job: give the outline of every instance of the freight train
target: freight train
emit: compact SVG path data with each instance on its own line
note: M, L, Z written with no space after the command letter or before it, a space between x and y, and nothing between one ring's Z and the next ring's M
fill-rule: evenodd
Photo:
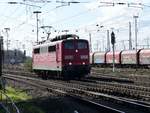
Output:
M32 65L34 72L35 72L40 75L45 79L50 76L56 76L60 78L70 79L77 78L85 77L88 73L90 73L89 53L89 45L87 40L81 39L76 35L72 34L68 34L64 35L61 35L57 36L54 38L38 44L33 47L33 61Z
M115 56L114 60L116 67L132 67L136 68L134 67L150 68L150 49L139 49L137 50L130 50L116 51L114 52L114 56ZM92 52L94 53L90 53L90 63L91 65L104 67L108 66L112 66L113 60L113 52Z

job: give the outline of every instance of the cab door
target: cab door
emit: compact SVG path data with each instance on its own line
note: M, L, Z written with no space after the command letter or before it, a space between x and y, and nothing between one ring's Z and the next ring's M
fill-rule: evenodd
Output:
M56 45L56 59L57 69L61 70L62 65L61 67L62 64L61 61L61 54L62 56L61 51L60 43L59 43L57 44Z
M63 42L63 47L62 52L63 54L62 55L63 63L66 65L72 65L76 62L74 62L75 58L74 54L75 56L75 47L74 40L67 40Z

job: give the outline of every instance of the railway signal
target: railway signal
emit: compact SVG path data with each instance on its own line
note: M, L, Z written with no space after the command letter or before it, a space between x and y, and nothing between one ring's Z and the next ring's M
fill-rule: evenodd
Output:
M115 50L114 46L116 42L115 39L115 35L113 31L112 30L111 36L111 40L113 52L113 73L115 70Z
M111 34L111 41L112 45L114 45L116 41L115 40L115 35L113 31Z

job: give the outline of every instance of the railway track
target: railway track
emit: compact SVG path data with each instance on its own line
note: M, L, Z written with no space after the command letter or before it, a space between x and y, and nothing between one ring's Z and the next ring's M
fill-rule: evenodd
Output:
M140 76L138 75L129 75L125 74L117 75L115 73L115 75L111 73L112 74L108 73L107 74L105 73L99 72L99 70L97 69L93 69L92 67L92 71L90 76L89 77L90 80L95 80L99 81L97 80L101 81L114 82L125 83L139 85L143 86L148 87L150 86L150 77L145 75ZM5 73L20 74L26 76L34 76L34 77L38 75L35 74L30 72L26 72L23 70L14 71L13 69L7 70L9 69L4 69L3 72Z
M60 81L61 84L67 85L65 86L72 85L70 86L75 87L81 89L85 89L85 90L97 92L109 94L116 96L120 96L124 97L133 98L146 101L150 102L150 88L144 87L135 86L131 85L124 84L112 83L103 82L93 83L89 82L75 81L71 80L73 81L68 82L70 83L64 82L63 83Z
M145 86L149 87L150 85L150 76L146 75L137 75L129 74L131 75L123 74L118 75L114 74L98 72L100 71L97 69L92 69L91 76L90 74L89 79L102 81L113 82L126 83L130 83L132 84ZM30 72L26 72L23 70L14 71L13 69L7 70L9 69L4 69L3 72L6 73L19 74L27 76L29 75L32 76L38 76L35 74Z
M107 68L103 69L99 68L93 68L92 67L91 72L96 74L110 76L111 77L126 78L127 79L128 78L130 80L136 80L141 79L146 80L150 80L149 72L148 72L144 74L143 75L144 71L145 70L141 70L140 72L135 71L137 70L133 71L130 71L130 69L126 69L122 70L117 69L117 70L114 74L113 76L112 73L112 68L111 70ZM116 76L117 73L118 76Z
M79 99L83 99L90 103L90 104L95 103L94 105L100 107L105 106L104 109L110 108L111 110L115 110L115 112L114 111L108 112L107 110L107 113L116 113L119 111L120 112L130 113L131 112L133 107L134 107L140 111L141 112L147 113L145 112L150 112L150 108L149 104L142 104L142 102L134 101L130 101L124 98L120 98L113 96L108 95L91 91L77 87L74 86L73 82L68 82L68 83L60 81L52 80L43 81L43 80L33 78L20 76L9 75L5 76L7 75L4 76L8 79L19 81L26 83L28 82L29 84L45 89L50 91L53 92L61 93L62 94L75 97ZM127 108L124 108L116 107L120 109L119 110L115 108L114 108L110 105L114 105L114 103L115 103L117 107L119 102L119 106L121 105L125 107L126 106ZM109 103L110 106L109 107L105 105L101 104L101 103L105 102L103 101L107 101L104 103ZM129 112L124 112L126 111L128 107L130 108L131 106L131 111ZM125 111L123 111L124 109Z
M93 75L90 77L95 78L102 80L109 81L121 82L132 83L136 85L140 85L142 86L149 87L150 85L150 76L148 75L144 75L130 74L126 72L127 73L121 73L123 72L117 73L110 73L106 72L108 73L104 72L104 73L98 70L99 69L94 70L96 69L92 69L91 75Z
M116 80L118 81L112 81L111 77L108 81L101 81L101 79L99 80L98 81L95 77L95 80L94 80L90 78L86 78L88 79L84 79L81 81L73 81L73 80L69 83L65 82L60 84L62 84L66 85L66 86L71 84L73 86L71 87L76 87L81 89L85 89L85 90L97 92L102 93L104 93L116 96L127 97L132 99L132 98L143 101L147 101L150 102L150 88L148 87L142 86L138 86L131 83L130 85L128 80L126 84L125 80L119 79ZM33 74L31 76L30 73L20 73L16 71L16 73L14 70L13 74L20 74L25 76L29 76L38 77ZM62 81L58 81L56 82L60 82Z
M10 74L8 78L8 76L4 76L5 78L13 80L20 82L26 83L42 89L43 90L44 90L55 93L68 96L72 98L77 99L79 101L83 102L87 104L89 104L104 112L105 113L125 113L125 112L109 107L95 102L87 99L88 98L82 98L78 95L74 95L73 93L67 93L70 92L70 89L68 92L68 88L67 90L62 90L64 87L61 85L57 85L57 86L53 84L46 84L45 81L37 79L31 78L20 76L21 77L17 76L15 79L13 74L13 76L11 75Z
M147 97L147 101L150 102L149 99L150 101L150 96L149 98L150 92L150 88L144 87L135 86L124 84L113 83L99 82L99 80L97 84L89 82L90 83L86 82L76 81L72 81L68 84L70 85L70 84L74 87L76 87L80 89L84 89L90 91L98 92L103 93L112 94L110 95L120 96L129 98L129 96L133 98L140 99L138 98L143 98L145 101ZM69 83L65 83L66 85ZM141 96L140 94L141 92ZM136 95L137 93L137 97ZM115 94L116 92L116 95ZM131 94L128 94L129 93ZM126 93L126 96L125 95Z

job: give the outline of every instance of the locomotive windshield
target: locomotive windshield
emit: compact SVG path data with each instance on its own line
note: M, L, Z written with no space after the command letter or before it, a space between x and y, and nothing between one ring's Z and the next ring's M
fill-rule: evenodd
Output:
M64 44L64 48L67 49L74 49L74 42L72 41L66 41Z
M74 42L73 40L68 40L70 41L66 41L64 44L64 48L67 49L88 49L88 45L87 41L79 40L78 40Z
M77 46L78 49L87 49L88 47L88 46L87 42L83 41L78 41Z

